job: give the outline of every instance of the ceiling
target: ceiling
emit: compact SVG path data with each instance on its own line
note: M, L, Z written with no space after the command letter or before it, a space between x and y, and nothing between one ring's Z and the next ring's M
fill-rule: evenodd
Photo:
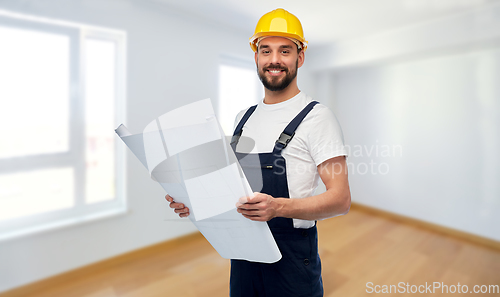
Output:
M307 1L301 0L255 0L249 1L227 0L150 0L164 3L171 7L202 19L209 20L231 27L246 31L250 38L258 20L263 14L276 8L284 8L298 17L301 21L304 28L304 34L310 45L321 45L342 40L361 37L416 24L432 20L469 12L472 10L488 8L488 6L498 4L500 0L311 0Z

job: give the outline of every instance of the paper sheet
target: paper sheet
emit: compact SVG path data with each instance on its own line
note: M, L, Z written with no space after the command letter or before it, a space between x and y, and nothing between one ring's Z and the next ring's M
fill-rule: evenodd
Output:
M185 204L190 210L189 218L223 258L230 259L242 259L256 262L271 263L281 260L281 254L266 223L252 221L237 213L235 205L239 198L251 195L252 191L242 170L217 121L210 99L205 99L181 107L164 114L147 125L142 134L131 134L123 124L117 128L116 132L133 153L148 170L152 178L156 181L177 201Z

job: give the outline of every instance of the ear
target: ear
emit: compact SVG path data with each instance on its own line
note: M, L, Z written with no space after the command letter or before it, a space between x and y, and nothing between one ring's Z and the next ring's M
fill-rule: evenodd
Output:
M298 68L300 68L304 63L305 59L305 55L304 50L301 50L298 56Z
M255 60L256 66L258 66L258 55L256 50L254 58Z

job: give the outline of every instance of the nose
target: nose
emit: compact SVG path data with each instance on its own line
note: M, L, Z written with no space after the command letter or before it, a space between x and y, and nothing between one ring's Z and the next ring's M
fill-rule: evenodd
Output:
M277 51L273 51L271 55L271 58L270 63L273 64L280 64L281 60L281 56L279 52Z

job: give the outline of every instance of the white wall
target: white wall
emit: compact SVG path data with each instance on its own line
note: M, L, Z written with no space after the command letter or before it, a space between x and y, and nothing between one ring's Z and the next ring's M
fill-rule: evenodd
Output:
M378 67L339 72L335 86L339 119L343 126L345 138L351 149L350 181L353 201L490 238L500 240L500 188L498 182L500 178L500 86L500 48L466 54L452 55L410 61ZM365 174L365 166L370 170Z
M34 0L30 1L0 1L0 8L30 14L125 30L128 34L127 119L125 123L132 133L141 131L150 120L177 106L208 97L217 99L218 60L222 54L253 58L248 42L248 32L240 32L203 20L193 19L165 6L138 0L97 0L77 1L51 0L43 1ZM130 213L125 215L82 225L52 231L8 241L0 242L0 292L123 253L197 230L188 220L177 220L164 200L164 191L149 178L147 172L131 154L127 151L127 190Z
M349 158L350 182L353 201L381 209L494 239L500 241L500 188L498 182L500 178L500 68L500 18L496 17L500 12L499 5L495 9L480 11L396 30L365 39L341 43L315 51L313 66L319 99L327 102L336 113L343 128L345 140L352 152Z

